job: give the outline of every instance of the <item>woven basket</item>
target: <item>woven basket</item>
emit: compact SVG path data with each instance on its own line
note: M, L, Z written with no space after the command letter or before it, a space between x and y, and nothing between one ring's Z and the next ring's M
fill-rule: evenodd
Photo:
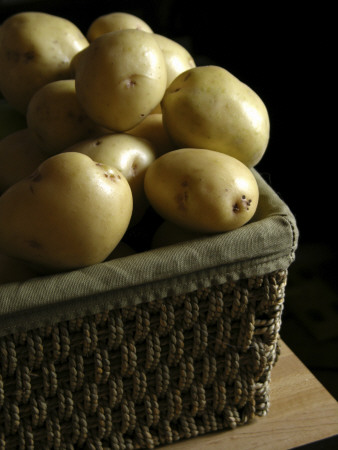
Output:
M256 173L260 184L262 203L254 221L236 232L144 252L71 273L33 279L23 283L13 283L0 287L1 311L0 322L0 449L104 449L141 449L152 448L211 432L234 428L268 412L271 371L277 360L279 352L278 340L285 295L288 267L293 260L297 244L297 230L294 219L287 207ZM236 257L225 251L229 245L236 250Z

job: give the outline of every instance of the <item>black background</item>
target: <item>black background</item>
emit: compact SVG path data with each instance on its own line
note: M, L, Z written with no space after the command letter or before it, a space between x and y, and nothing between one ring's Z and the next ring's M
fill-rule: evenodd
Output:
M296 217L300 233L300 242L326 242L334 249L338 248L335 237L337 204L335 182L337 178L335 156L337 144L334 136L336 111L334 109L335 85L333 65L336 53L330 50L334 42L330 38L330 22L334 12L322 6L292 6L300 3L276 2L265 3L255 2L231 4L213 1L201 2L168 0L164 1L36 1L8 1L0 1L1 21L14 12L25 10L40 10L65 17L73 21L85 34L91 22L98 16L114 11L124 11L134 13L146 21L154 31L172 38L186 46L199 65L211 63L223 66L257 92L265 103L269 111L271 126L271 134L268 148L257 168L274 189L289 206Z

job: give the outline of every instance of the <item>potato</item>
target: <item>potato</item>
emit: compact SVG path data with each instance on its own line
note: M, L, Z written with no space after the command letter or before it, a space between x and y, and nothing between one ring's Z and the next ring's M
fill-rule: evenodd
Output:
M251 170L237 159L225 154L208 149L182 148L167 153L156 159L147 170L145 178L145 191L149 201L156 212L164 219L189 230L204 233L213 233L229 231L238 228L248 222L256 212L259 196L257 182Z
M132 211L132 194L129 184L123 175L116 169L94 162L89 156L75 152L68 152L51 156L40 165L38 169L29 176L10 187L0 198L0 252L27 262L40 273L52 273L88 266L105 260L119 243L128 226Z
M87 139L76 144L67 149L67 151L76 151L87 155L95 161L118 169L125 177L129 183L133 196L133 212L131 222L132 226L141 219L149 205L144 192L144 178L146 170L156 157L156 150L150 142L142 138L122 133L107 134L95 139Z
M175 41L163 35L154 33L153 35L158 43L163 53L166 65L167 73L167 88L171 83L178 75L187 70L197 66L192 56L182 45ZM154 113L161 113L161 103L151 112Z
M240 160L249 167L253 167L260 161L266 150L269 139L270 127L269 116L265 105L259 96L249 87L222 67L210 65L196 67L186 71L178 76L167 89L161 104L164 125L172 138L179 147L193 147L209 149L225 153Z
M36 91L29 102L26 116L27 120L27 125L34 135L39 146L50 156L60 152L66 148L84 139L96 136L102 135L103 129L89 118L80 104L75 89L75 80L72 79L54 81L46 84Z
M14 132L0 140L0 193L4 192L9 187L30 174L48 157L37 144L31 132L28 128L25 128Z
M17 13L7 18L2 24L0 31L0 90L7 101L20 112L25 113L31 96L43 85L54 80L70 78L70 63L74 55L89 45L88 41L76 25L64 18L41 12L30 11Z
M163 154L176 148L166 130L163 125L162 117L161 113L153 113L149 115L141 122L135 127L127 131L128 134L146 139L152 143L156 149L156 153L157 157Z
M76 57L76 61L74 65L76 89L79 101L89 117L102 126L117 132L124 132L134 127L144 119L158 104L164 95L167 77L164 56L152 34L136 29L127 29L114 32L106 33L96 39Z
M91 23L89 27L86 35L89 42L94 40L101 35L106 33L120 30L125 29L138 29L143 31L152 33L153 32L150 26L143 20L137 16L129 13L123 12L112 12L98 17Z
M177 42L165 36L160 34L154 33L153 35L157 42L164 55L167 71L167 86L169 86L174 79L183 72L197 66L192 56L187 49Z

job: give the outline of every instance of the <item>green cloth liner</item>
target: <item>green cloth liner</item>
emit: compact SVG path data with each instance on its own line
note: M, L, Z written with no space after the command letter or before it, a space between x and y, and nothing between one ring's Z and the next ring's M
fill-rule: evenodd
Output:
M267 274L274 271L287 269L294 260L298 242L298 231L295 218L288 207L254 168L253 170L260 188L260 200L255 216L250 222L238 229L228 232L192 240L177 244L146 251L66 273L38 277L22 282L11 283L0 286L0 336L27 331L31 329L53 325L59 322L114 309L191 292L200 288Z

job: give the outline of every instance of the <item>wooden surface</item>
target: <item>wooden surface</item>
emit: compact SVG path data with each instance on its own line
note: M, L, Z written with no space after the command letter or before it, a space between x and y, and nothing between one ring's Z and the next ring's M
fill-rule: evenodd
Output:
M282 341L281 343L281 354L277 363L272 372L270 407L269 413L264 417L259 417L252 422L236 429L207 435L179 442L175 444L161 447L165 450L187 450L191 449L198 450L204 449L221 450L228 448L232 450L248 450L252 449L267 450L286 450L336 435L338 431L338 403Z

